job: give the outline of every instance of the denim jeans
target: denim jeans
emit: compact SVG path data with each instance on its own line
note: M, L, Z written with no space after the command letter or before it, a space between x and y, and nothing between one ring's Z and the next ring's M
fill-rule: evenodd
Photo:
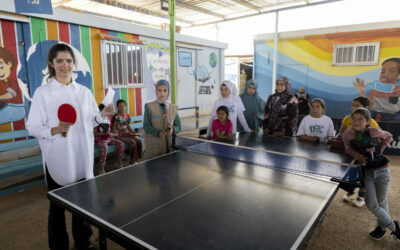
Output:
M384 230L388 228L393 231L395 228L393 221L389 215L387 195L390 182L391 178L390 170L391 169L387 168L380 169L371 171L367 171L365 177L365 185L366 193L365 198L366 204L368 208L377 218L377 225Z

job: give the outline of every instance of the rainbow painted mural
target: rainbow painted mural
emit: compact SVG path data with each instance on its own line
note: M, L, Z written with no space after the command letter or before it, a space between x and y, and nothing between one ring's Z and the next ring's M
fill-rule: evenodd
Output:
M400 28L390 29L326 34L306 36L300 38L280 39L278 42L278 59L277 76L286 76L291 80L292 86L292 93L296 93L300 87L304 87L311 98L319 97L324 99L327 105L326 114L331 117L342 118L351 111L351 101L360 94L352 84L357 77L366 80L367 86L366 90L377 89L383 91L390 91L391 86L380 83L379 78L382 62L386 59L392 57L400 57ZM338 44L367 43L365 42L380 42L379 64L372 66L336 66L332 65L332 59L333 45ZM255 40L254 76L259 81L259 93L265 100L271 94L272 70L273 64L274 44L274 40Z
M18 83L19 89L16 93L17 97L13 99L12 103L7 103L11 110L16 110L16 113L6 112L2 113L3 118L0 118L0 132L23 129L25 129L25 124L29 111L30 101L37 87L42 85L48 49L53 45L59 41L70 44L82 59L82 63L74 73L78 75L79 82L89 88L94 95L97 102L100 103L106 93L103 86L101 58L100 39L109 39L123 41L127 40L129 41L139 39L138 35L124 33L67 23L30 17L30 22L19 22L0 19L0 46L11 53L14 58L15 62L11 70L11 74L3 81L4 85L13 83L14 85ZM138 115L142 115L142 89L138 88L120 88L114 89L116 93L114 98L114 102L119 99L124 99L128 104L127 110L131 116ZM10 122L1 122L6 114L10 117Z

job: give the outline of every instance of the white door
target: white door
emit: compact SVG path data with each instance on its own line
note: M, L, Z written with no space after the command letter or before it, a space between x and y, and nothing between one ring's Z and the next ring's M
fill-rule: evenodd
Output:
M194 73L196 66L196 51L193 49L181 48L177 48L177 61L176 59L177 69L177 104L179 109L184 108L195 107L197 103L196 94L196 83ZM195 115L195 109L180 110L179 113L180 117L189 117Z

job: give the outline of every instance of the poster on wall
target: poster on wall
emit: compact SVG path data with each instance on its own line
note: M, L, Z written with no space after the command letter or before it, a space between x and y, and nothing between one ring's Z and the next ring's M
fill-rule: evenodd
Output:
M179 51L178 54L178 58L179 66L184 67L191 67L192 65L192 54L191 52L183 51Z
M198 94L201 95L211 95L212 91L215 87L213 86L216 84L215 79L212 81L211 77L215 69L218 64L218 58L216 54L217 53L212 52L208 54L207 62L204 60L198 60L200 61L200 65L196 67L196 68L194 72L195 80L199 82L199 89ZM208 65L204 65L205 61L207 63L208 61Z
M146 49L147 65L146 69L147 85L147 100L151 101L156 99L155 84L158 80L164 79L170 82L170 52L169 47L166 46L157 41L146 44Z

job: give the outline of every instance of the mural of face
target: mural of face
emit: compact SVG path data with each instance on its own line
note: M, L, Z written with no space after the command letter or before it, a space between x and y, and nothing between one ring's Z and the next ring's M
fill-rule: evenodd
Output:
M396 84L400 72L399 71L399 64L395 62L391 61L389 61L382 65L382 67L380 75L380 81L383 83L392 84Z
M6 63L3 58L0 58L0 80L5 81L8 79L11 73L11 70L13 66L12 62L8 62Z

